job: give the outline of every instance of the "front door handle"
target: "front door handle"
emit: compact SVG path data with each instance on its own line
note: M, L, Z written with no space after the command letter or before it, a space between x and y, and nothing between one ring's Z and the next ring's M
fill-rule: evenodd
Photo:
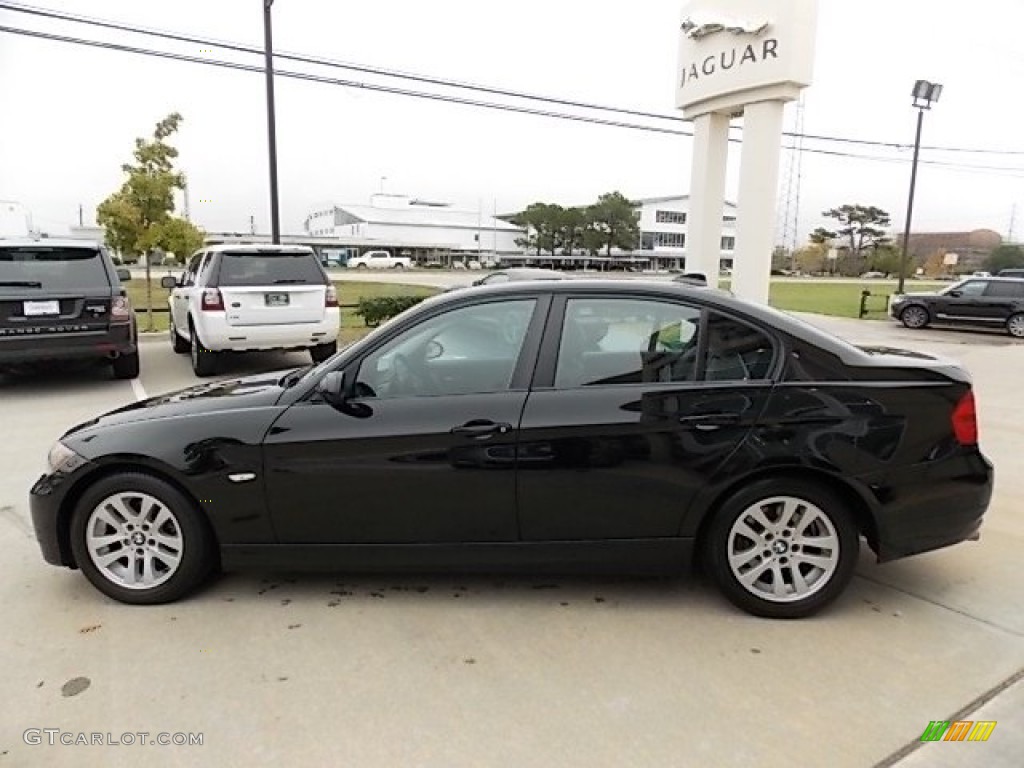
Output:
M740 422L741 418L740 413L728 413L722 412L683 416L679 417L678 421L680 425L703 431L708 431L718 429L722 427L734 425Z
M512 428L510 424L506 423L496 423L491 421L479 420L474 420L460 426L455 427L450 430L451 434L469 437L475 439L485 439L497 434L506 434L510 432Z

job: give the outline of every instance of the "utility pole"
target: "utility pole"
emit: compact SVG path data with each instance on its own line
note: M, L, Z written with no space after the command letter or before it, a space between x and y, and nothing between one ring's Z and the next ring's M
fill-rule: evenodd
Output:
M188 184L187 181L183 184L183 217L186 221L190 221L190 205Z
M271 226L272 244L280 244L276 133L276 121L274 95L273 51L271 10L274 0L262 0L264 13L265 52L266 98L268 133L268 151L271 203Z
M254 215L250 215L250 233L251 235L255 235L256 230L255 229L255 217Z
M83 205L79 203L79 225L80 227L84 226L84 220ZM1012 229L1012 222L1011 224L1011 231Z
M1015 202L1012 206L1011 211L1008 233L1007 234L1007 242L1012 243L1013 241L1017 206Z

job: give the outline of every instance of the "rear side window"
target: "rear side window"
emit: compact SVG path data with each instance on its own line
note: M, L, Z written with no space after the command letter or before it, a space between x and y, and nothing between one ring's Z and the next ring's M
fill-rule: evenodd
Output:
M257 286L290 284L301 285L324 285L327 281L318 261L313 253L264 252L222 252L220 256L220 264L218 272L217 283L223 286Z
M1004 281L991 281L988 285L984 295L987 297L1004 298L1008 297L1013 298L1024 298L1024 281L1002 282Z
M15 292L109 290L111 286L99 250L95 248L71 248L36 246L0 248L0 291Z
M761 380L769 378L774 352L772 341L766 334L754 327L725 316L712 312L709 317L707 327L708 337L705 379L721 381Z

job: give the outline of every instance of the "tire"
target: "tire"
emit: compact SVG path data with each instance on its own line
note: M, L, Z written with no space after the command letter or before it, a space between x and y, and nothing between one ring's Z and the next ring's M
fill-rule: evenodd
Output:
M193 370L196 376L203 377L207 377L212 375L216 372L217 364L217 353L206 348L203 344L194 325L190 321L190 326L192 341L190 345L190 356Z
M918 305L912 305L905 308L900 314L900 319L905 327L915 330L925 328L929 323L931 319L927 309Z
M332 356L337 352L337 341L314 346L309 349L313 364L318 364Z
M401 263L397 263L393 266L395 270L400 271L404 270L404 265Z
M182 337L177 331L172 314L169 324L169 331L171 340L171 344L174 352L180 354L189 353L191 345L190 342Z
M364 270L368 268L367 264L363 263L356 264L356 268L360 270Z
M138 350L128 354L122 354L112 360L112 369L114 377L118 379L134 379L138 377L140 372L140 359Z
M858 532L849 508L835 493L820 485L797 479L769 478L752 483L729 497L715 513L703 541L705 562L722 593L736 606L755 616L787 619L802 618L816 613L838 597L851 579L857 561L860 543Z
M1009 335L1015 338L1024 339L1024 313L1017 313L1008 318L1006 324L1006 328Z
M99 591L120 602L132 604L159 604L177 600L197 588L211 572L217 561L215 542L207 522L191 500L167 482L146 474L125 472L103 478L87 489L77 504L72 517L70 532L71 548L78 566L86 577ZM124 557L110 559L123 550Z

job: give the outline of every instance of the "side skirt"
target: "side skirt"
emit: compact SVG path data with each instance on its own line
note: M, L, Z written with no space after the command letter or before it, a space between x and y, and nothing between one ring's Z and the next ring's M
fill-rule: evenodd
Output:
M222 547L221 559L224 570L271 569L307 571L410 572L538 573L551 574L590 573L637 575L679 573L691 563L694 547L693 538L630 539L629 540L437 544L261 545L235 545Z

